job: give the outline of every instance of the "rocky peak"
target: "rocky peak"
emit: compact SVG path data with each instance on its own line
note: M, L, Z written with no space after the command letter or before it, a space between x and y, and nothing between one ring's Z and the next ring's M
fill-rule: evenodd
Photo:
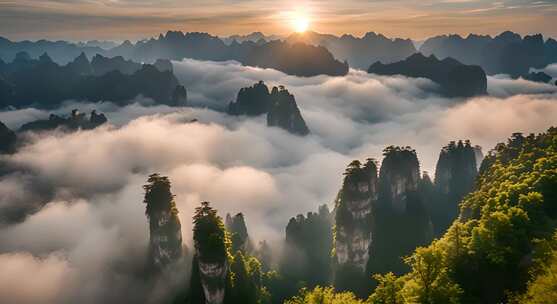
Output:
M295 217L291 218L286 228L286 244L284 253L280 263L280 271L288 281L293 282L305 281L309 288L319 285L323 286L330 283L331 266L330 253L332 249L333 238L332 225L333 217L326 205L322 205L317 212L308 212L305 216L300 214ZM298 289L294 285L292 289Z
M409 196L416 193L418 189L418 184L420 177L419 162L415 150L409 147L401 147L389 146L383 152L384 158L381 167L379 177L379 198L384 205L388 206L396 212L401 213L407 211L409 200Z
M89 75L93 73L93 70L91 64L89 60L84 52L83 52L65 67L69 69L74 73L78 75Z
M475 179L478 173L478 161L482 160L476 154L481 154L481 147L471 145L470 141L465 141L459 140L458 142L452 141L446 146L442 148L436 167L434 186L434 195L430 195L427 199L436 234L441 235L458 215L458 206L463 197L474 189Z
M171 184L169 178L155 173L149 176L147 184L143 186L145 193L144 202L146 205L146 214L149 220L150 241L149 242L149 254L150 264L156 269L162 269L168 265L177 261L182 255L182 244L181 225L178 216L178 212L171 189Z
M269 90L263 81L262 80L250 87L240 89L237 95L236 101L229 104L228 113L232 115L238 115L257 116L263 114L268 113L271 103Z
M233 216L229 214L226 215L225 226L231 235L232 247L233 253L239 250L245 253L251 251L252 247L247 228L245 222L244 217L242 213L239 213Z
M159 71L164 72L166 71L173 72L173 66L171 61L167 59L157 59L154 65Z
M193 235L195 251L193 262L193 271L191 281L192 299L197 303L219 304L223 303L226 291L226 282L229 271L228 257L229 253L228 243L225 228L221 218L208 202L202 202L200 207L197 207L193 218L194 222Z
M269 111L267 115L267 125L273 127L279 127L284 129L293 134L305 136L310 133L310 132L306 124L296 103L294 96L287 91L283 86L277 87L273 87L270 98L271 99L271 103Z
M129 75L133 74L138 71L141 70L142 66L140 63L132 62L134 61L124 59L122 56L118 56L110 58L97 54L92 58L91 64L94 74L98 76L106 74L112 71L118 71L123 74Z
M349 287L345 283L352 280L364 280L366 276L366 269L372 252L374 234L373 230L374 212L377 202L377 196L378 182L376 161L368 158L363 166L357 159L350 163L345 171L342 186L335 203L335 232L334 252L335 266L335 286L342 291Z
M53 61L50 56L49 56L47 52L44 52L39 58L39 62L43 64L48 64L53 63Z
M471 191L475 177L477 174L477 169L476 154L474 149L468 140L464 141L461 140L457 142L452 141L446 146L442 148L436 168L435 177L435 183L441 193L448 195L450 194L455 195L457 200L461 199L463 194Z
M363 166L357 159L349 164L344 174L345 175L342 187L338 195L336 203L336 222L337 236L335 247L337 261L340 265L345 264L352 264L359 268L363 271L368 260L372 237L372 212L377 199L377 168L374 159L368 159Z

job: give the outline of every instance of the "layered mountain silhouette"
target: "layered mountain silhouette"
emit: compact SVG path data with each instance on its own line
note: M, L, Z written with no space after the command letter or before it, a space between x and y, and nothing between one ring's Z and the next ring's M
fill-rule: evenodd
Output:
M281 36L275 35L266 35L261 32L255 32L245 35L233 35L226 37L221 37L221 40L228 45L229 45L234 41L238 42L236 43L241 43L247 41L255 42L259 43L263 43L275 40L281 40L282 38Z
M361 37L355 37L351 35L343 35L339 37L332 35L313 32L307 32L303 33L294 33L285 40L291 43L301 42L313 45L322 46L328 49L337 59L347 61L351 67L362 69L366 69L373 63L379 61L383 63L389 63L402 60L413 54L417 51L410 39L402 39L398 38L392 39L388 38L381 34L370 32Z
M108 121L105 115L101 113L99 115L94 109L90 114L88 119L85 113L81 113L75 108L67 118L53 114L50 114L49 118L45 120L38 120L27 123L21 126L19 132L33 131L36 132L52 130L59 128L69 131L74 131L80 129L86 130L95 128L106 123Z
M262 39L255 41L251 39L244 39L241 43L234 39L228 44L219 38L205 33L185 33L178 31L169 31L165 35L161 35L156 39L143 40L134 44L129 41L125 41L120 45L108 50L97 47L82 47L66 42L51 42L42 40L35 42L26 41L22 42L13 42L4 38L0 38L0 57L5 61L12 61L18 52L26 51L32 58L36 58L45 52L54 54L54 61L63 64L68 63L83 52L91 58L98 54L107 57L114 57L121 56L125 59L141 62L153 63L159 59L180 60L186 58L217 61L235 60L245 65L276 69L291 75L302 76L313 76L323 74L335 76L344 75L348 72L348 65L335 59L331 53L325 48L301 43L289 43L276 40L268 42Z
M31 59L29 54L20 51L11 63L0 64L0 108L12 106L17 108L32 105L44 108L53 107L66 100L84 100L93 102L104 101L109 101L119 104L126 104L138 96L150 98L158 103L172 105L184 105L187 98L187 93L167 66L161 63L157 65L166 70L160 70L155 65L140 64L126 60L121 57L109 58L97 55L90 63L86 55L82 53L72 61L64 66L57 64L45 53L37 60Z
M336 60L327 49L304 44L294 44L278 41L264 42L260 43L246 40L241 43L234 40L229 46L217 37L204 33L186 33L170 31L165 35L161 35L156 39L138 42L137 44L125 43L111 52L137 61L152 62L159 58L175 60L181 60L187 58L218 61L235 60L245 65L276 69L285 73L298 76L313 76L321 74L332 75L345 75L348 71L348 66Z
M340 61L345 61L354 68L366 69L370 64L379 61L385 64L399 61L411 55L417 51L410 39L388 38L381 34L370 32L361 37L349 35L337 36L313 32L297 33L284 38L275 35L267 36L259 32L220 38L206 33L170 31L155 38L134 42L126 41L119 45L108 42L89 42L76 44L64 41L49 41L45 40L16 42L0 37L0 59L6 62L12 61L20 51L25 51L34 59L46 52L59 64L67 64L82 53L91 58L98 54L107 57L121 56L125 59L140 62L153 63L158 59L181 60L186 58L217 61L236 60L245 65L276 69L292 75L303 76L312 76L321 74L334 75L345 75L349 68ZM551 63L557 62L557 41L551 38L545 40L541 34L524 36L508 31L494 37L471 34L465 38L458 35L445 35L433 37L424 41L418 51L428 56L432 54L441 59L451 57L467 65L479 65L490 75L503 73L516 77L528 75L530 68L541 68Z
M557 62L557 41L551 38L545 41L541 34L526 36L522 37L518 34L508 31L494 37L471 34L465 38L458 35L446 35L433 37L426 40L420 48L420 52L427 56L433 54L439 58L444 58L451 57L465 64L480 65L489 75L498 74L508 74L514 77L518 77L528 74L530 68L542 68L551 63Z
M487 94L487 78L485 73L481 67L472 65L465 65L452 58L446 58L442 60L437 59L433 54L427 57L419 53L417 53L404 60L389 64L384 64L380 62L375 63L369 67L368 72L380 75L402 75L410 77L421 77L430 79L440 85L442 94L451 97L468 97Z

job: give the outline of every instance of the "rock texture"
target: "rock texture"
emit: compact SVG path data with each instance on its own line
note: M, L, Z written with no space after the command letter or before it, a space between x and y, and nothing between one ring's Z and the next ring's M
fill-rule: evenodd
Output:
M372 250L374 234L373 228L374 212L378 198L378 186L377 167L373 159L368 159L364 165L357 161L353 161L346 170L343 183L336 200L334 257L335 257L335 287L342 290L348 289L355 280L363 280L367 274L367 267Z
M372 228L373 242L365 273L367 277L374 273L382 273L389 272L402 273L406 271L406 266L401 258L412 252L416 247L424 245L430 242L433 236L433 227L428 213L424 203L424 186L428 184L426 175L423 179L420 175L419 162L415 151L409 147L401 147L389 146L384 151L384 156L379 173L377 193L377 202L373 211L373 224ZM355 290L361 296L366 296L372 283L368 283L364 289ZM431 180L429 184L431 189Z
M216 210L212 209L208 202L204 202L196 210L194 217L194 233L193 237L195 250L192 269L193 269L190 285L191 303L223 304L226 295L229 272L228 252L226 234L225 228L221 218L216 214Z
M435 178L435 196L429 200L430 206L430 210L436 234L441 235L453 221L458 214L458 204L466 194L470 193L474 189L475 181L478 171L476 156L478 149L472 146L469 141L459 141L457 142L451 142L441 150L436 167Z
M441 88L441 93L450 97L468 97L487 94L487 78L485 73L480 66L465 65L451 58L446 58L440 61L433 55L426 57L419 53L417 53L404 60L389 64L384 64L377 62L369 67L368 72L380 75L402 75L410 77L420 77L427 78L439 84Z
M407 211L412 198L418 192L418 183L420 179L419 163L415 151L408 147L403 148L391 146L385 149L384 156L380 171L380 179L379 184L380 190L379 197L383 206L387 207L398 213L403 213Z
M181 225L178 216L178 211L175 204L173 195L170 189L171 185L168 178L157 174L153 174L149 176L147 184L143 187L145 191L144 203L146 204L146 214L149 220L150 241L149 242L149 264L156 269L160 270L173 263L178 261L182 255L182 244Z

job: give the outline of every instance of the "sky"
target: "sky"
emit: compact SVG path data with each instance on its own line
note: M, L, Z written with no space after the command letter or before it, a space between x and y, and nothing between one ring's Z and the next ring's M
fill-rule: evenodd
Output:
M495 35L508 29L522 34L541 33L546 36L557 37L557 0L424 0L420 1L406 0L344 0L340 1L322 0L166 0L0 0L0 35L15 40L57 39L74 40L104 39L109 40L135 40L155 36L168 30L200 31L222 36L260 31L269 34L287 35L295 30L296 19L308 19L310 30L324 33L361 35L371 30L392 37L401 37L419 40L435 35L453 33L464 35L471 33Z

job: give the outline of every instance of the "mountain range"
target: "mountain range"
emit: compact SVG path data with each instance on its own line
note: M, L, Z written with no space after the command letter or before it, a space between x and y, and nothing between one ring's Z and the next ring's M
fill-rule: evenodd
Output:
M364 70L377 61L386 64L403 60L418 51L426 56L434 55L441 60L450 57L464 64L481 66L488 75L507 74L515 78L527 75L530 68L542 68L557 61L557 41L552 38L545 39L541 34L523 36L507 31L495 36L469 34L467 38L457 35L445 35L432 37L423 41L418 49L410 39L388 38L381 34L370 32L361 37L346 34L341 36L313 32L295 33L284 37L256 32L246 35L234 35L222 38L205 33L193 32L168 31L166 34L134 43L126 41L114 47L111 43L94 41L76 44L65 41L49 41L45 40L13 42L0 36L0 60L11 61L18 52L25 51L33 58L37 58L46 51L56 63L67 64L83 52L91 59L98 54L108 57L121 56L126 59L141 62L152 63L158 59L181 60L185 58L218 61L235 60L245 65L276 69L291 75L304 76L312 76L323 74L335 76L347 74L348 69L344 61L351 67Z

